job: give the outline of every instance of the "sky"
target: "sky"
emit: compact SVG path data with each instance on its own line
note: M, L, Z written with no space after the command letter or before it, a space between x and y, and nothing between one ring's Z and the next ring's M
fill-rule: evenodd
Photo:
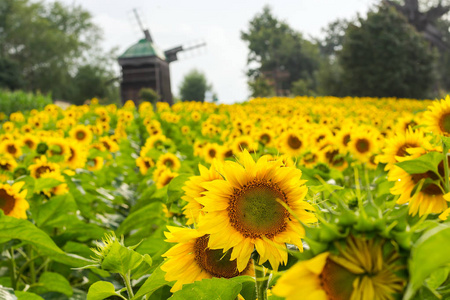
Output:
M80 5L91 13L94 21L103 31L104 37L101 43L105 50L117 47L120 54L144 37L133 14L133 9L137 9L145 28L149 29L155 43L160 49L165 50L181 45L188 46L205 42L207 46L196 50L179 54L179 60L170 64L172 92L176 97L179 93L179 87L185 75L194 68L203 72L217 95L220 103L228 103L241 102L249 98L250 93L248 89L246 75L248 48L246 43L240 39L240 31L247 31L249 22L255 15L261 13L265 5L271 6L273 15L286 22L294 29L302 33L305 38L322 36L321 29L331 22L339 18L354 18L358 13L364 16L377 0L269 0L230 0L224 1L202 0L71 0L58 0L65 3Z

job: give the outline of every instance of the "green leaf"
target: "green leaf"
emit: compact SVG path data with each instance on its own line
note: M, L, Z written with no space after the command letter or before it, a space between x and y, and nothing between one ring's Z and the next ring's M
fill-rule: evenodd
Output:
M62 182L56 179L52 178L37 178L35 182L34 192L37 193L38 193L44 190L50 189L57 186L61 184Z
M103 260L101 265L102 269L110 272L122 274L123 276L127 275L128 271L132 270L138 267L142 263L143 259L142 255L122 245L115 239L107 255Z
M19 291L15 291L15 295L16 295L18 300L44 300L43 298L38 295L34 293Z
M212 299L229 300L234 300L239 294L242 288L242 283L228 279L222 278L212 278L210 279L205 279L189 284L183 285L182 289L178 291L169 299L173 300L196 299L203 299L208 300Z
M87 296L87 300L102 300L112 296L118 296L124 299L126 299L124 297L115 291L115 287L112 283L103 281L99 281L90 286Z
M13 239L18 239L28 244L33 245L40 254L48 257L55 261L74 267L80 267L92 263L90 260L74 255L68 254L61 250L45 232L39 229L29 221L3 215L0 210L0 240L7 241Z
M56 292L61 293L69 297L72 296L73 292L72 288L70 284L66 278L60 274L51 272L45 272L39 277L39 282L41 285L39 288L39 290L43 289L44 291L39 293L39 294L47 292Z
M410 174L421 174L430 171L434 172L438 175L438 167L439 163L443 160L443 153L433 151L414 159L401 162L395 164L405 171Z
M60 225L65 225L68 221L68 214L75 218L75 211L77 210L77 206L71 194L65 194L67 195L62 195L51 198L49 201L41 205L36 209L35 214L35 218L36 224L40 227L48 226L57 227Z
M165 221L162 216L162 202L154 202L128 215L126 219L124 220L116 231L117 236L123 235L128 233L132 230L138 229L144 226L152 225L152 219L156 218L161 219Z
M163 286L168 284L164 277L165 277L165 272L160 269L160 267L158 267L144 283L132 299L135 300L135 299L139 299L145 295L150 295L158 289Z
M167 195L168 195L167 202L168 203L176 202L176 201L180 200L183 195L184 195L184 190L182 190L183 187L185 183L192 175L193 174L180 174L175 178L171 180L168 186Z
M141 257L143 257L143 261L139 266L138 268L133 271L131 278L133 279L137 279L149 273L151 273L150 272L152 265L152 258L147 254L145 254Z
M416 292L422 285L425 279L429 277L436 270L450 263L450 257L448 254L448 247L442 245L448 245L448 241L450 241L450 226L443 224L441 224L426 232L416 243L412 248L411 253L411 258L409 264L410 281L405 293L404 299L407 300L412 298Z

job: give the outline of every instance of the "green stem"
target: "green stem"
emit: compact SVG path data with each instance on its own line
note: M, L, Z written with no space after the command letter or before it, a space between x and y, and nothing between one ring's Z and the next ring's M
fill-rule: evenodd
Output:
M449 172L449 165L447 155L449 149L448 148L444 142L443 141L443 145L444 163L444 177L445 189L446 193L449 193L450 191Z
M130 299L134 297L134 294L131 285L130 275L130 271L124 276L121 275L125 283L127 290L127 291L129 298Z
M29 267L31 279L31 283L33 284L36 283L36 275L34 259L33 254L34 256L33 250L31 245L28 245L28 249L27 250L30 264Z
M17 288L17 284L15 271L16 269L16 265L14 255L14 250L12 249L10 249L11 260L10 261L11 264L10 275L12 287L15 291Z
M256 260L253 260L254 264L256 283L257 300L267 300L267 299L268 277L266 277L265 272L265 270L263 266L258 264Z

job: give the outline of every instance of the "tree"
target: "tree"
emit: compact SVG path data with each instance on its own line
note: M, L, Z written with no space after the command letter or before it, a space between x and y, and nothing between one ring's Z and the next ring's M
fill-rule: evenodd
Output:
M109 74L110 69L105 68L99 63L92 67L87 68L86 63L95 52L95 57L101 57L106 54L98 52L97 44L101 36L101 30L92 22L92 16L80 6L73 5L67 6L58 2L46 3L27 0L1 0L0 5L0 60L9 61L11 66L21 71L15 82L21 83L18 87L31 91L51 92L54 98L67 99L74 101L85 101L80 99L87 96L80 92L83 87L79 88L73 84L83 75L88 75L91 79L93 74ZM5 69L1 68L0 73L0 78L5 77ZM101 87L107 89L111 86L107 85ZM10 87L19 85L9 83ZM81 97L74 100L74 95ZM102 78L101 82L108 82Z
M360 25L354 24L350 25L347 30L343 48L338 57L343 73L342 83L348 96L364 96L381 97L385 96L415 98L425 98L433 80L433 64L434 56L430 48L420 34L409 24L405 18L390 7L380 6L378 10L369 12L366 19L359 18Z
M307 80L314 78L314 73L318 68L320 59L318 46L304 39L300 33L295 31L286 23L273 16L270 7L265 6L262 13L258 14L250 21L248 31L241 31L241 39L248 43L249 51L247 61L249 68L247 73L250 83L255 83L257 78L264 76L273 83L277 95L288 94L291 87L292 82L302 79Z
M248 83L249 88L251 92L251 97L272 97L276 95L275 92L274 86L264 76L259 76L261 77L258 77L253 80L249 80Z
M156 91L151 88L142 88L139 92L139 97L141 101L147 101L153 104L157 104L155 103L159 100L160 96Z
M205 75L201 72L195 69L186 74L179 88L180 97L182 101L195 101L204 102L205 96L206 91L212 91L212 87L207 81Z

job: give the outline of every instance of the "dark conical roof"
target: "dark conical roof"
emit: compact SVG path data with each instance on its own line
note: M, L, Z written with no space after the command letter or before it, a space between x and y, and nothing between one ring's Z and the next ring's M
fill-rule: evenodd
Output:
M149 40L145 39L141 39L139 42L130 47L120 56L119 57L120 59L125 58L145 57L150 56L156 56L163 60L166 60L166 58L163 51L162 51L151 42Z

